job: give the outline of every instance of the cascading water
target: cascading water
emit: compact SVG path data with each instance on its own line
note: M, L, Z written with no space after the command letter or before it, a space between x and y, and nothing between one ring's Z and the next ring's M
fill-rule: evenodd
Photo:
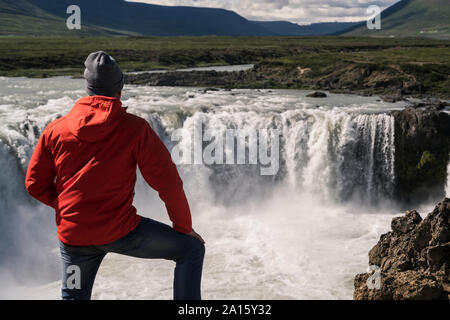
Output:
M194 227L207 239L207 253L203 285L205 298L350 298L352 293L352 275L365 269L367 250L375 243L381 232L388 229L392 211L383 208L383 204L391 199L394 185L394 122L389 110L403 108L402 104L385 104L370 98L335 95L319 102L306 98L304 92L243 90L204 92L198 89L181 88L126 87L123 102L130 112L146 118L170 150L178 145L170 138L174 130L182 128L192 133L199 121L205 130L210 129L218 136L226 136L226 129L252 130L273 129L280 133L279 150L279 169L274 176L261 176L259 164L183 164L179 166L194 217ZM35 80L19 78L0 78L0 168L0 226L1 230L0 261L0 277L10 281L8 289L2 289L0 296L58 298L58 258L51 210L30 199L25 193L23 185L24 173L33 148L46 124L68 112L76 100L84 94L82 81L66 78ZM170 298L171 272L169 262L133 260L125 257L111 255L107 257L100 270L93 298ZM136 188L135 204L140 214L168 222L163 206L153 191L139 178ZM187 140L186 135L177 143L183 147ZM252 146L248 140L246 152Z
M394 118L386 113L378 114L358 114L339 111L338 109L326 110L309 109L303 110L281 110L274 111L235 111L211 110L204 112L199 111L185 119L182 126L186 133L194 132L196 123L201 123L205 129L213 128L216 136L226 137L226 130L235 129L246 131L262 129L275 129L281 133L280 156L280 169L274 177L261 177L256 165L210 165L209 179L213 182L213 191L216 191L216 196L224 197L225 203L243 197L247 199L254 190L254 186L280 184L287 184L298 192L308 192L318 194L336 201L344 200L367 201L372 204L391 198L394 184ZM169 134L175 128L165 125L153 117L149 121L155 128L165 128L159 131L169 148L173 147ZM247 140L247 152L250 147Z

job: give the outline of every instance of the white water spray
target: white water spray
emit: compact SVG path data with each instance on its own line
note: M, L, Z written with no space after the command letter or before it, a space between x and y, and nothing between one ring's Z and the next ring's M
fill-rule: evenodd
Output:
M276 129L280 133L280 168L275 176L260 176L259 164L227 165L181 165L180 170L192 208L194 225L208 242L203 285L205 299L337 298L351 298L353 274L365 270L367 252L389 225L390 212L378 206L391 198L393 189L394 167L394 136L393 119L388 112L403 106L376 102L374 98L331 95L318 106L301 91L273 91L239 90L210 92L189 88L126 87L123 101L128 111L146 118L170 150L174 146L170 136L178 127L192 132L194 121L201 118L206 127L223 135L229 129L249 130ZM4 264L0 268L12 286L0 292L3 297L59 298L59 272L52 211L29 199L23 189L24 172L35 143L47 123L68 112L76 100L83 95L82 81L65 78L39 80L1 78L0 94L0 164L2 169L0 199L2 244L16 242L23 254L19 257L16 250L0 251L3 261L7 258L28 266L18 271ZM101 266L94 291L94 299L118 298L169 299L171 295L172 262L148 261L109 255ZM140 214L168 222L163 206L155 193L139 178L136 188L135 204ZM27 231L36 237L32 247L28 241L17 241ZM45 272L45 277L30 277L29 268ZM55 263L44 263L38 256ZM27 217L33 217L33 221L25 222Z

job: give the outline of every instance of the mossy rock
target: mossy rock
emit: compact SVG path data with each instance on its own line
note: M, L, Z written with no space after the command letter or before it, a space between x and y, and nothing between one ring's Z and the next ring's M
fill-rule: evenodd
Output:
M395 175L396 179L395 196L397 200L408 205L417 204L425 200L433 200L441 198L445 195L445 187L447 180L447 166L449 161L450 145L450 116L431 108L425 109L420 109L408 108L404 110L393 112L395 120Z

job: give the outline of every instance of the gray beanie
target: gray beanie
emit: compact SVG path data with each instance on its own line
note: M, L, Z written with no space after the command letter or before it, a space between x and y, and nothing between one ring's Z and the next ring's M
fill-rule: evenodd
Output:
M93 96L98 95L112 97L117 93L123 89L124 83L124 79L122 71L114 59L103 51L99 51L90 54L85 61L85 70L84 75L86 82L86 88L88 95Z

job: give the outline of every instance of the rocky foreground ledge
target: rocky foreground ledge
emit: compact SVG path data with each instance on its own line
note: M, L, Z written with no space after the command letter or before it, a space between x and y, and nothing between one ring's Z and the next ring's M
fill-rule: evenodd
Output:
M405 216L394 218L391 225L392 231L381 236L380 241L369 251L369 265L375 270L370 273L358 274L354 280L354 300L432 300L437 299L450 300L450 199L446 198L423 220L417 211L407 211Z

